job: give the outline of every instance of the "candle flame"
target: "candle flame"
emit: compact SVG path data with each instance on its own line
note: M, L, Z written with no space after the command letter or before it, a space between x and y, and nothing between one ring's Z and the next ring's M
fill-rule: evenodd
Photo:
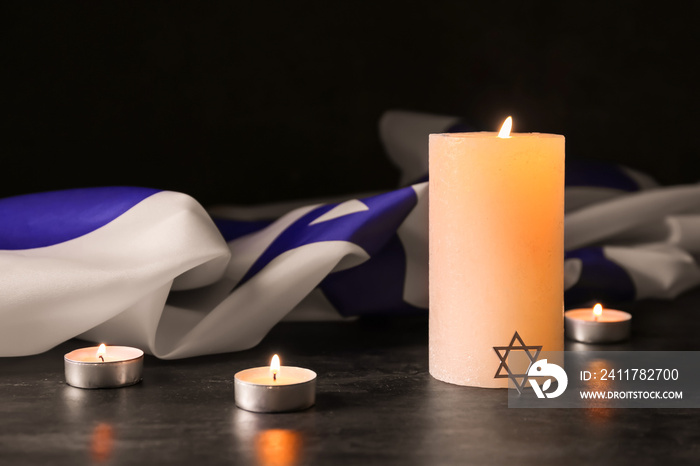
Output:
M510 116L506 118L498 135L499 138L509 138L512 126L512 116L511 118Z
M273 379L276 380L277 374L279 373L280 369L280 360L279 356L276 354L272 357L270 365L270 371L273 375Z
M602 315L603 309L601 304L596 304L593 309L593 313L595 317L598 317Z
M104 344L100 344L96 354L97 358L102 360L103 361L104 361L104 357L106 354L106 345Z

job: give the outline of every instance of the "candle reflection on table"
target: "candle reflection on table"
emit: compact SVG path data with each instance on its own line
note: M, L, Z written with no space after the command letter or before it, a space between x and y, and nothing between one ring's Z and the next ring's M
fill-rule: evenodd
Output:
M245 464L255 464L261 466L293 466L306 463L313 463L313 457L308 457L309 449L314 447L309 445L308 428L313 429L313 419L306 419L303 423L304 427L298 429L292 427L300 427L298 418L290 418L288 414L284 415L278 415L260 414L238 409L234 409L232 413L231 432L233 436L234 443L238 445L238 450L244 453Z
M255 443L256 457L259 465L264 466L292 466L300 463L301 455L303 448L303 438L300 432L288 429L268 429L260 432L256 435Z
M90 450L93 461L97 463L103 463L108 461L112 455L114 443L114 430L110 424L102 422L96 425L93 431L91 438Z

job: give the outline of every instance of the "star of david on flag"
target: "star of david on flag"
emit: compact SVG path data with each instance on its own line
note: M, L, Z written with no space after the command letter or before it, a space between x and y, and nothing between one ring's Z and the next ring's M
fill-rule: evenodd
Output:
M247 349L257 344L280 320L339 320L379 314L399 316L428 312L428 173L427 134L468 129L458 118L399 111L387 112L380 121L380 135L388 155L402 172L402 187L386 192L329 199L319 203L296 202L248 207L225 205L205 208L187 194L140 187L101 187L39 193L0 199L0 357L37 354L73 337L138 347L160 358L172 359ZM660 187L648 176L625 167L567 159L564 299L568 308L601 300L605 305L649 297L670 299L700 283L700 185Z

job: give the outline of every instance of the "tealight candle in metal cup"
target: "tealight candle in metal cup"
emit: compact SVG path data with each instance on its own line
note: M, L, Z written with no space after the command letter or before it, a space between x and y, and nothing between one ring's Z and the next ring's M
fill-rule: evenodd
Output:
M565 333L567 337L573 340L585 343L612 343L622 341L630 338L631 330L631 314L623 311L612 309L603 309L601 305L597 304L594 308L586 308L569 310L564 313L565 323Z
M241 371L235 374L235 402L238 407L248 411L266 413L297 411L307 409L315 404L316 382L317 373L308 369L290 366L279 366L279 356L275 355L270 367L258 367Z
M66 381L69 385L79 388L89 389L106 388L117 388L136 384L142 380L142 375L144 352L137 348L122 346L107 346L103 344L98 347L79 348L64 355L64 365Z

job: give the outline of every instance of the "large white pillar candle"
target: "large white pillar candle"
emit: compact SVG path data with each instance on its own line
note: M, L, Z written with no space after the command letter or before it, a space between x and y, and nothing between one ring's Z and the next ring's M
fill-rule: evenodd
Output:
M496 133L470 133L431 134L429 141L429 239L430 259L429 364L430 372L436 379L455 384L482 387L508 387L508 378L494 378L501 362L493 347L508 346L516 331L527 346L542 346L542 351L563 351L563 335L564 137L560 135L531 133L501 137Z

